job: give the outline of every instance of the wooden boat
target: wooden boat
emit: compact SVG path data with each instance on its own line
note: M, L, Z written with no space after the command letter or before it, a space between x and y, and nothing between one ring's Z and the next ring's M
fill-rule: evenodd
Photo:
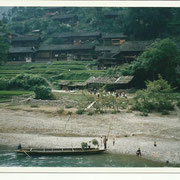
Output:
M82 155L97 154L102 153L106 151L105 149L91 148L84 148L86 149L78 148L23 148L19 150L16 150L14 151L18 153L16 154L23 154L28 156L35 155L43 156L48 155L55 155L59 156L68 155Z

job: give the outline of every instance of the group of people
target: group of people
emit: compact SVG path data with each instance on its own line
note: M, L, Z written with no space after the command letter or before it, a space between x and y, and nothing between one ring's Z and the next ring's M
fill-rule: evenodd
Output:
M105 150L106 148L107 150L107 143L108 139L107 136L104 136L104 139L101 135L101 147L103 145ZM113 138L113 147L115 144L115 138Z
M118 97L123 97L127 99L127 93L125 91L121 91L117 90L113 92L110 92L109 90L108 94L110 95L111 94L117 98ZM94 88L94 89L89 91L91 95L92 94L97 95L99 98L100 96L100 94L96 88ZM104 91L103 93L105 97L106 92Z

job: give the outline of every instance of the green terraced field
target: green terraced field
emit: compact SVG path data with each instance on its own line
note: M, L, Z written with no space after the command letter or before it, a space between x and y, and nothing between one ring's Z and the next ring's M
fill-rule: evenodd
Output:
M40 62L32 63L12 64L8 64L0 66L0 79L1 77L9 79L19 74L25 73L30 74L37 74L42 76L43 77L48 78L46 79L54 84L57 84L59 80L62 80L76 82L82 82L86 80L91 76L97 76L101 75L106 71L100 70L93 70L89 67L95 66L96 61L62 61L58 62Z
M4 102L9 101L11 100L12 96L18 96L27 95L31 95L35 93L32 91L0 91L0 103Z

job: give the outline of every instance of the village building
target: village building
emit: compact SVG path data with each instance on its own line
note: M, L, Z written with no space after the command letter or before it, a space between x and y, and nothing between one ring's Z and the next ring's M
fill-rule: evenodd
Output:
M11 47L10 49L9 47L9 52L8 57L9 61L14 62L31 62L35 60L35 56L36 50L34 47Z
M11 46L14 47L33 47L38 48L41 42L41 40L40 36L37 36L28 35L24 36L19 36L12 38L11 42Z
M114 54L112 57L116 59L117 64L128 63L130 63L133 59L134 61L134 58L138 56L145 51L145 49L149 47L153 42L154 41L128 41L124 42L121 46L120 45L119 52Z
M67 81L69 82L65 81L60 81L59 84L59 89L62 90L82 90L86 89L87 82L86 84L86 82L82 82L74 83Z
M119 46L123 44L128 38L129 37L121 33L105 33L107 34L102 34L103 47L104 46Z
M123 76L115 77L111 77L105 76L107 77L100 76L98 77L91 77L86 81L87 85L87 88L90 89L94 89L94 88L98 89L103 87L107 90L114 91L118 89L128 89L132 87L132 84L133 76Z
M103 88L106 90L114 91L117 90L124 89L128 89L132 87L133 85L133 76L125 76L115 77L111 77L105 76L107 77L98 76L100 77L90 77L87 81L83 82L74 83L67 81L60 81L59 84L59 89L62 90L79 90L88 89L90 90Z
M53 35L53 37L52 38L56 40L59 39L62 45L63 44L77 45L84 44L91 44L96 45L97 41L99 41L101 37L101 33L97 32L72 32L68 33L64 33Z
M95 52L98 58L101 57L103 57L101 56L105 54L103 53L111 53L115 54L115 53L119 52L119 46L96 46L95 48Z
M97 65L98 69L100 69L104 70L110 67L113 67L118 65L117 63L117 59L113 57L114 53L106 52L107 53L103 53L103 55L99 57L98 57L97 61Z
M37 52L36 59L39 60L49 60L53 61L54 60L58 61L63 60L90 60L94 59L95 53L94 55L94 51L95 47L91 45L41 45Z

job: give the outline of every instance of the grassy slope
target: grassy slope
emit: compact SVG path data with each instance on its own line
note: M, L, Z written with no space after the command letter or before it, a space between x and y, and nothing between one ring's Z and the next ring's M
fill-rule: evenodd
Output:
M0 103L4 102L9 101L11 100L12 96L19 96L26 95L30 95L35 94L31 91L0 91Z
M94 65L96 63L92 61L61 61L59 62L54 62L50 63L46 62L38 63L33 63L27 64L29 63L15 64L8 64L1 66L0 67L0 78L2 77L7 78L11 78L17 75L22 73L33 74L38 74L46 78L55 85L57 85L58 81L61 80L71 81L78 82L82 82L86 80L91 76L96 76L100 75L104 73L104 71L98 70L94 70L90 69L90 66Z

